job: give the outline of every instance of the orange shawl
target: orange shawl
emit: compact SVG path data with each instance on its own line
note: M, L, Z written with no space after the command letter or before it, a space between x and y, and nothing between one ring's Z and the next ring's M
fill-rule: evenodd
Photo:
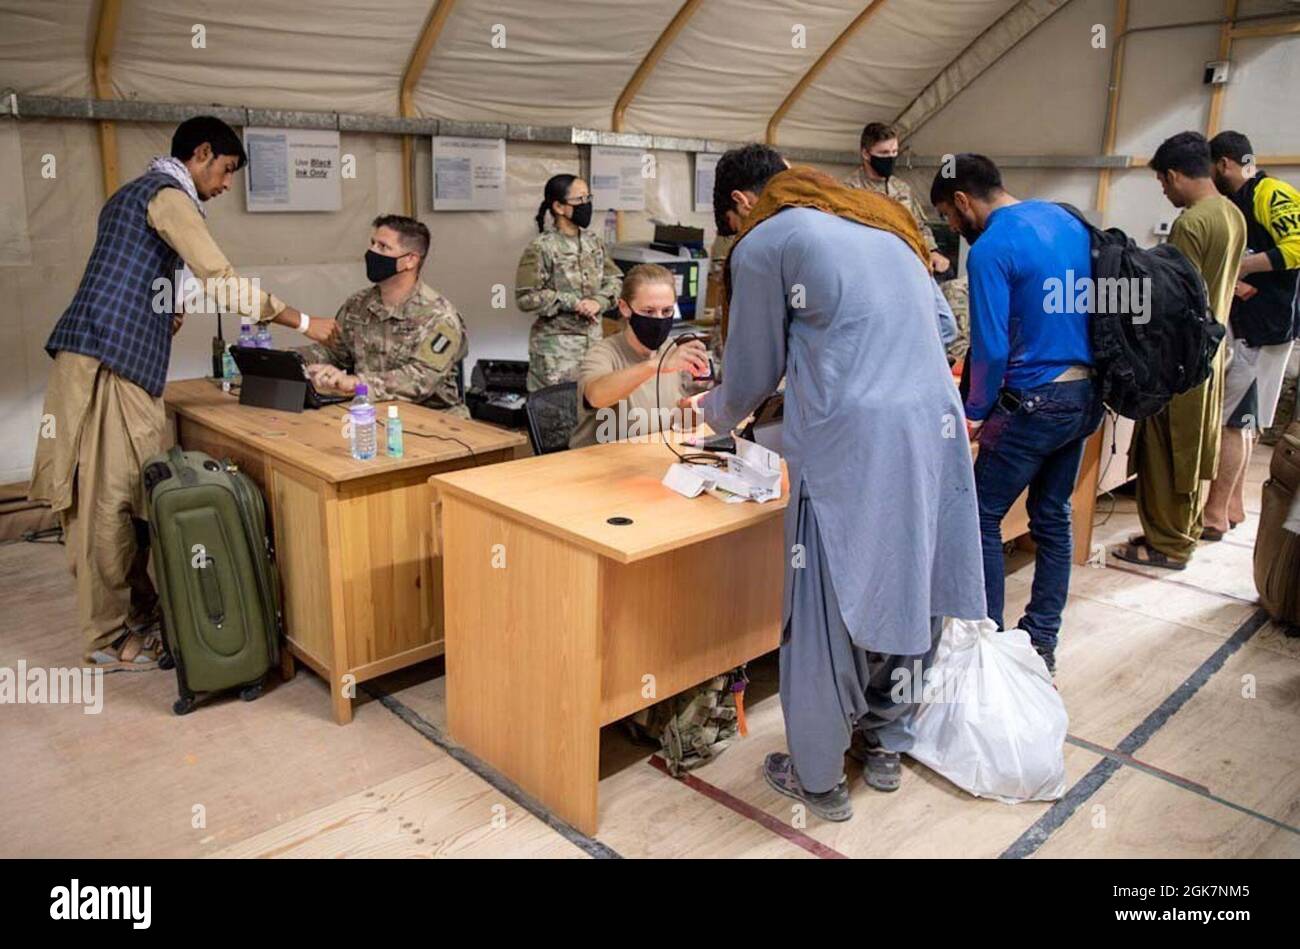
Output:
M884 195L863 189L852 189L841 184L829 175L806 166L796 166L774 176L766 185L755 207L745 219L730 252L734 254L736 246L759 223L789 207L811 207L861 224L890 232L908 244L929 271L929 254L917 224L908 210L900 203ZM731 271L729 264L724 268L724 293L722 302L721 335L724 342L727 334L731 293Z

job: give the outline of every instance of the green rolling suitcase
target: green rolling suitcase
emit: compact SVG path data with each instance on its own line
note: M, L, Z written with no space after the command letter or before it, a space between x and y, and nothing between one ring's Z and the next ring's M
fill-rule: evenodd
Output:
M279 663L280 609L279 583L262 495L253 481L228 461L218 461L205 454L174 449L148 460L143 472L148 497L153 565L162 607L165 645L164 668L174 661L180 696L172 710L180 716L191 711L200 697L240 687L243 700L250 701L260 696L268 670Z

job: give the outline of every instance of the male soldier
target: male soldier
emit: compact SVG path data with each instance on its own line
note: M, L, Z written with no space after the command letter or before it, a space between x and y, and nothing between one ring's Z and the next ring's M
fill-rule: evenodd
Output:
M396 215L377 216L365 259L368 278L374 285L349 296L337 313L341 339L331 347L315 345L301 350L315 385L323 390L351 394L359 383L366 383L371 401L403 400L468 417L458 383L458 366L469 350L465 324L451 302L421 281L419 275L430 248L430 230L418 220Z
M851 188L867 189L886 196L902 204L916 221L929 252L932 272L942 274L950 268L950 260L937 250L937 243L925 220L925 212L915 198L908 184L894 175L899 148L898 131L884 123L874 122L864 126L860 140L861 166L842 180L842 184Z
M952 310L956 326L956 337L946 343L946 351L950 364L965 359L970 347L970 306L969 277L963 276L939 284L941 292Z
M175 307L184 267L210 287L216 283L244 317L295 327L314 341L328 342L338 330L334 320L308 316L260 290L257 280L237 276L207 228L204 203L230 189L234 173L248 161L240 137L217 117L198 116L181 123L172 137L170 155L154 157L145 173L122 186L101 209L96 240L76 294L56 324L44 348L53 359L28 496L45 501L62 517L69 560L76 578L78 619L84 641L84 660L104 672L154 669L161 652L158 599L147 572L146 501L141 470L145 460L163 449L166 420L162 399L173 336L184 314Z

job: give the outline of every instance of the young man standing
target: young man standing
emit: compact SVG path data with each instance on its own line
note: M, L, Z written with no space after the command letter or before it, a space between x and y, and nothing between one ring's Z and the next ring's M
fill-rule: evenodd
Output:
M998 167L985 156L966 153L955 156L955 174L938 173L931 188L931 202L972 246L966 265L970 279L970 393L964 405L973 440L980 444L975 467L988 616L1004 629L1004 572L1001 521L1014 502L1028 488L1029 530L1037 546L1032 595L1020 622L1052 673L1072 563L1071 501L1085 440L1098 426L1103 410L1094 392L1087 315L1061 304L1075 296L1075 283L1091 276L1090 237L1084 226L1063 208L1047 202L1018 200L1005 190Z
M1244 498L1245 473L1252 453L1251 429L1258 431L1271 427L1294 341L1300 334L1300 297L1296 294L1300 262L1300 191L1256 167L1250 141L1241 132L1224 131L1210 141L1215 187L1239 208L1246 220L1248 249L1235 290L1230 315L1220 465L1206 502L1202 540L1216 540L1245 519Z
M678 404L698 408L715 432L731 431L786 379L783 449L789 467L790 501L785 513L784 635L780 655L780 692L790 753L769 754L764 766L765 781L827 820L847 820L852 814L843 756L856 737L864 747L866 783L877 790L894 791L902 780L899 755L912 747L911 704L890 692L930 656L945 617L981 618L984 606L973 476L959 399L939 341L940 297L927 265L929 254L912 218L898 204L881 196L845 188L828 176L806 168L791 168L768 146L752 145L723 154L715 173L714 206L720 232L741 229L728 261L730 326L720 387Z
M1219 347L1210 378L1196 388L1174 397L1163 410L1135 424L1127 470L1137 476L1137 504L1143 533L1112 549L1111 555L1128 562L1174 570L1184 570L1202 534L1204 496L1201 482L1214 479L1219 463L1224 377L1224 347ZM1184 132L1165 140L1149 163L1170 203L1183 210L1170 231L1169 242L1190 260L1205 281L1210 307L1217 321L1226 324L1246 242L1246 223L1241 211L1215 188L1209 142L1197 132Z
M313 340L330 341L338 328L334 320L309 317L257 289L255 283L237 276L206 227L203 203L229 190L234 172L247 162L240 138L228 125L213 117L195 117L181 124L173 136L170 156L154 158L146 172L112 194L100 213L96 241L75 297L56 324L45 346L54 363L47 388L29 496L49 503L62 517L69 560L76 578L79 623L84 640L84 661L107 672L154 668L160 651L157 597L147 572L147 510L141 468L146 459L162 449L165 425L162 397L173 336L183 316L174 308L183 264L201 281L220 281L224 295L245 315L298 328Z

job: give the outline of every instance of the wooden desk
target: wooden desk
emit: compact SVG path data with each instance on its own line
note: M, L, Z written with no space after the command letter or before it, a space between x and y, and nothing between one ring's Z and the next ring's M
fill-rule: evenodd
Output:
M448 715L450 734L583 832L596 833L599 729L608 724L778 647L783 576L782 515L787 499L763 504L726 504L708 496L686 500L659 483L673 458L663 443L609 444L522 460L485 470L438 475L430 479L438 494L433 506L444 570ZM630 526L611 526L611 517L631 518Z
M163 397L176 425L176 440L183 448L233 460L262 487L273 527L283 591L287 649L282 650L286 676L292 675L295 656L330 684L335 721L350 723L356 684L442 653L442 573L430 538L428 477L433 473L509 460L528 442L524 435L403 403L404 455L400 460L382 454L367 463L353 459L343 433L344 405L295 414L244 406L206 378L169 383ZM387 408L381 403L377 413L382 423Z

